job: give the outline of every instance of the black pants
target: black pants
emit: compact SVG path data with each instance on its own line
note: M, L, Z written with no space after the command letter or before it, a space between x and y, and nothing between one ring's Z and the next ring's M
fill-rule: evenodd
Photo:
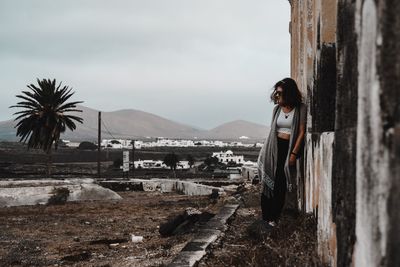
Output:
M263 220L268 221L274 221L278 219L282 211L285 202L286 188L286 177L284 171L285 159L286 161L289 145L289 140L278 138L278 157L276 173L274 186L273 197L268 199L264 194L261 194L261 202L262 216Z

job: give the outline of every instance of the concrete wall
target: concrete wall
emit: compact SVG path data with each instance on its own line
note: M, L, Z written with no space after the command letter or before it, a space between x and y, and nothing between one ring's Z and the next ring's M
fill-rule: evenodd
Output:
M292 0L291 5L291 38L292 42L291 49L291 75L297 82L305 98L308 108L305 160L305 176L298 179L298 201L300 209L313 214L318 218L318 253L325 263L336 266L336 255L337 251L336 238L336 226L333 221L332 204L332 164L333 160L336 94L336 16L337 0Z
M400 20L399 16L400 8L400 1L388 1L358 0L356 8L356 13L359 19L356 25L356 33L358 37L358 103L357 133L356 208L356 240L354 260L355 266L400 266L400 231L399 221L400 215L399 200L400 138L400 103L399 82L400 74Z
M291 0L291 72L307 99L308 108L305 176L299 180L299 207L305 211L314 213L318 220L318 252L323 262L331 266L400 266L400 210L397 205L400 201L400 89L400 1L389 0Z

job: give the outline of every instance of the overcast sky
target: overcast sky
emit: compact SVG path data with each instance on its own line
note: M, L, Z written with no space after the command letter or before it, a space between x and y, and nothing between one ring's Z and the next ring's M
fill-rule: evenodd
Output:
M85 106L104 111L112 111L120 109L137 109L153 113L175 121L206 129L237 119L242 119L262 124L269 124L273 105L268 99L270 89L276 81L290 75L290 36L288 30L290 11L289 2L284 0L120 0L111 1L56 0L0 0L0 71L1 75L0 120L9 120L15 110L7 108L17 102L15 95L26 89L27 84L36 82L36 78L54 78L74 88L75 94L73 100L83 100Z

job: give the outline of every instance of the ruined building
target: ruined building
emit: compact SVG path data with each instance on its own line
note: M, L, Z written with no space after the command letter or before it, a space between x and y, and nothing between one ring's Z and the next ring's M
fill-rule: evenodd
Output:
M307 212L314 213L318 221L318 252L322 260L330 266L400 266L400 49L400 0L290 0L291 12L290 32L291 36L291 74L306 97L308 106L307 133L307 146L304 165L304 177L299 177L299 185L297 191L299 208Z

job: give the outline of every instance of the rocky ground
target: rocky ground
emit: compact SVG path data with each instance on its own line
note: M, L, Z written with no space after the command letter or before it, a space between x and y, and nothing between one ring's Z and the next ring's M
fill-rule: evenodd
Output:
M196 226L188 228L173 236L167 237L161 237L159 233L159 225L166 220L168 216L180 213L189 207L214 212L218 210L218 204L211 204L209 197L192 197L175 194L164 194L157 192L122 192L122 201L104 201L72 203L48 206L43 205L0 208L0 266L161 266L171 261L172 259L192 237L196 231ZM132 242L131 234L143 237L143 242L137 243Z
M200 266L321 266L316 253L316 235L315 222L312 216L300 214L294 209L286 208L277 227L268 230L260 224L259 191L258 186L247 185L238 187L240 192L216 201L207 197L197 197L174 194L164 194L157 192L121 192L123 200L70 203L63 205L39 206L26 206L7 208L0 208L0 266L166 266L198 231L201 223L187 226L177 233L168 237L161 237L159 227L169 216L181 213L189 207L215 214L223 204L232 201L239 201L240 206L230 222L226 233L208 250L209 254L200 262ZM143 237L143 242L137 243L132 242L132 234Z
M294 209L290 208L285 209L277 226L271 229L266 227L260 222L261 212L259 205L259 192L258 187L250 187L248 191L244 192L241 197L241 204L229 226L229 228L222 239L211 248L208 256L204 258L199 265L201 267L210 266L317 266L323 266L318 259L317 254L317 240L315 222L311 215L307 215L301 214ZM286 206L293 206L292 202Z

